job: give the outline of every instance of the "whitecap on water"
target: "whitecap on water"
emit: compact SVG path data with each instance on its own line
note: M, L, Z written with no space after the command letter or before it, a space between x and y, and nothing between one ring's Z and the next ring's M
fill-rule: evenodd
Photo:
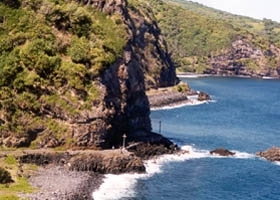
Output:
M278 161L276 161L275 164L280 166L280 162Z
M133 197L135 194L133 188L139 178L143 178L148 175L144 174L125 174L119 175L107 174L109 175L105 175L104 181L103 183L97 191L93 192L93 199L96 200L116 200L125 197Z
M208 104L210 101L210 103L214 103L217 101L213 100L203 101L199 101L194 99L190 99L185 102L181 104L177 104L172 106L164 106L156 108L151 108L152 111L163 110L169 110L177 108L179 108L187 106L195 106L203 104Z
M130 199L136 195L134 189L138 179L146 179L158 173L162 173L162 166L167 163L174 162L181 162L192 159L207 158L224 158L226 157L215 155L211 155L208 150L203 150L197 149L190 145L185 145L180 148L188 153L176 154L170 154L157 157L157 158L146 161L145 160L146 174L127 174L115 175L109 174L105 176L103 184L101 185L99 189L93 192L93 198L96 200L117 200L125 197ZM236 153L235 156L228 158L247 159L254 158L255 155L243 152L232 151Z
M256 155L254 154L252 154L244 152L241 152L234 150L231 151L235 153L235 155L233 157L240 159L251 159L256 157Z

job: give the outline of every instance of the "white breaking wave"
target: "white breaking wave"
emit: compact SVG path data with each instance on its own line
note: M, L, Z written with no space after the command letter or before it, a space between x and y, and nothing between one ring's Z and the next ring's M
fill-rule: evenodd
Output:
M241 152L233 150L231 151L235 153L236 154L232 157L240 159L249 159L256 158L256 156L257 155L244 152Z
M151 108L151 111L162 110L168 110L172 109L179 108L187 106L195 106L203 104L208 104L209 102L213 103L217 102L215 100L201 101L199 101L195 99L190 99L185 102L180 104L179 104L168 106L164 106L156 108Z
M181 162L192 159L207 158L224 158L226 157L215 155L211 155L209 151L205 150L200 150L193 147L194 146L186 145L180 148L187 153L177 154L170 154L157 157L157 158L146 161L145 160L146 174L127 174L115 175L109 174L105 176L103 184L101 185L99 189L93 192L93 196L94 200L117 200L125 197L130 199L136 195L134 188L136 184L138 179L146 179L153 176L155 174L162 172L162 166L167 163L174 162ZM237 151L232 151L236 153L236 155L231 157L226 158L248 159L255 158L255 155Z
M280 162L278 161L276 161L275 164L280 166Z
M148 177L147 174L123 174L119 175L107 174L109 175L105 175L104 181L103 183L97 191L93 192L93 199L96 200L117 200L124 197L131 197L135 196L135 192L134 192L133 188L137 182L138 179Z

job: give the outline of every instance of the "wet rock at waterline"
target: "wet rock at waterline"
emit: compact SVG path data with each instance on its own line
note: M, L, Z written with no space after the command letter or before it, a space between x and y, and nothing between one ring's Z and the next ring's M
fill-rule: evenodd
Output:
M275 162L273 161L278 161L279 163L280 159L280 148L276 147L273 147L263 152L257 152L256 155L264 158L270 161Z
M218 148L212 151L210 151L210 154L216 154L222 156L232 156L236 154L226 149L220 148Z
M199 92L198 99L200 101L204 101L211 100L210 95L204 92Z

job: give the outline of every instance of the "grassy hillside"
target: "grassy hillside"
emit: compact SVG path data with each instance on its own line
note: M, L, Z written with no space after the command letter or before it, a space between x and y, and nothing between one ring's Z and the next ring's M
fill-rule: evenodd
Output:
M60 0L30 0L12 1L6 0L0 2L0 119L0 137L11 133L20 135L28 134L43 129L47 129L47 133L60 137L60 133L67 132L67 128L61 126L54 120L47 117L50 110L56 110L55 118L59 118L59 113L63 112L66 116L73 116L81 110L90 109L93 101L98 100L99 90L96 81L102 72L118 58L122 56L122 52L127 40L127 33L122 20L116 15L109 16L90 7L83 6L74 2L70 3Z
M236 15L223 11L205 6L201 4L189 1L183 0L166 0L166 2L172 3L185 9L188 10L192 11L202 16L204 16L208 17L212 19L221 20L227 21L229 23L247 30L256 34L260 34L269 38L270 38L273 43L277 43L278 47L280 44L280 23L267 19L260 20L244 16Z
M258 49L264 54L261 64L263 66L268 65L276 68L277 63L276 56L266 57L265 52L270 51L271 45L279 46L278 27L280 25L269 20L262 21L234 15L214 9L206 7L196 3L179 0L145 0L146 3L152 7L163 34L166 38L171 53L175 62L181 71L188 71L201 73L206 71L211 68L210 63L212 58L222 56L229 53L229 49L231 49L234 41L241 40L250 46L254 50ZM260 62L245 58L245 60L237 61L242 64L247 63L253 68L255 62ZM254 70L257 71L258 65Z

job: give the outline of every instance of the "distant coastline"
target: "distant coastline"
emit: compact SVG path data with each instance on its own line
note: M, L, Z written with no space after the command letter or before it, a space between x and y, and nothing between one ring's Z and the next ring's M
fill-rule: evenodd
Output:
M244 78L248 79L253 78L257 79L270 80L280 80L280 78L279 77L265 76L257 76L241 75L229 75L225 74L221 75L217 74L207 74L191 73L177 73L177 77L180 78L196 78L213 77L217 77L234 78Z

